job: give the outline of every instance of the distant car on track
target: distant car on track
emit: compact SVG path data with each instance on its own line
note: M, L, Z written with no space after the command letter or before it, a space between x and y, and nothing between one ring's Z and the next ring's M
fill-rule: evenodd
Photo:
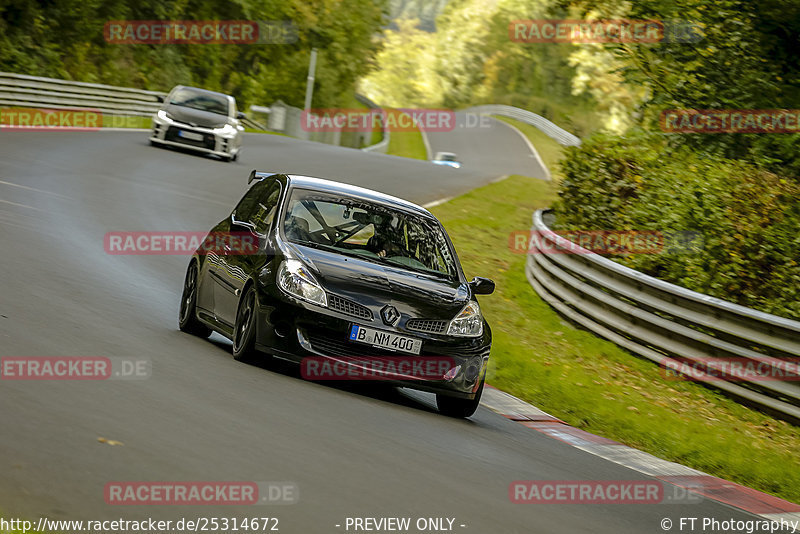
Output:
M451 364L422 381L416 376L393 377L385 383L436 393L439 411L453 417L469 417L477 409L483 389L491 344L491 330L482 315L476 296L494 292L495 282L485 278L466 279L453 246L442 225L430 212L412 203L374 191L332 181L296 175L252 172L249 180L256 181L227 218L215 226L208 235L249 235L257 253L221 253L198 249L190 261L185 278L179 315L179 329L205 338L214 330L233 341L233 355L237 360L252 361L262 352L297 362L309 357L351 366L361 365L357 358L404 358L414 363L445 360Z
M172 89L161 107L153 117L152 129L150 141L153 145L179 147L215 155L226 161L236 160L241 150L243 129L239 120L245 118L243 113L237 112L235 99L231 96L207 90L179 85Z
M456 153L446 152L437 152L432 160L432 163L439 165L449 166L453 168L461 168L461 163L457 159Z

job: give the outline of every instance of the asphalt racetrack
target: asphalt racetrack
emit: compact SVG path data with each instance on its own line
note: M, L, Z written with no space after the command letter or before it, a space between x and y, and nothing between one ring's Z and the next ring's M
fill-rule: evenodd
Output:
M246 189L247 174L253 169L311 174L362 185L422 203L456 195L504 175L529 169L532 177L544 174L516 132L498 123L489 128L431 136L432 149L459 152L466 166L456 170L416 161L266 135L247 135L241 160L234 163L148 146L145 132L0 132L0 356L100 356L149 359L153 374L142 380L70 381L0 381L0 508L4 515L32 519L114 519L226 517L278 517L281 533L344 533L346 517L411 517L454 518L453 530L471 534L530 533L658 533L661 518L681 516L753 519L749 515L711 501L688 505L567 505L511 504L507 491L514 480L646 480L645 476L532 431L483 407L470 420L449 419L436 413L433 396L360 387L342 388L303 381L293 365L251 366L233 361L229 343L216 335L205 341L177 331L178 304L187 257L176 255L111 255L104 252L103 236L110 231L205 231L227 215ZM289 481L299 488L298 504L267 506L110 506L104 500L104 486L111 481ZM112 446L97 438L121 442Z

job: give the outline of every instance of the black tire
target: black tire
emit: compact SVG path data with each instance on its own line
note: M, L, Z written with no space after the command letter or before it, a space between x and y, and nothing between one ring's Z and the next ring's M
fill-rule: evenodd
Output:
M256 310L256 305L255 290L253 286L249 286L240 300L237 311L233 335L233 355L235 360L243 362L250 363L256 360L257 352L255 348Z
M195 335L203 338L207 338L211 334L212 330L200 322L196 315L197 283L197 277L198 271L197 262L192 261L187 270L183 288L179 313L179 327L181 331Z
M485 379L482 379L479 387L474 399L464 399L451 397L440 394L436 394L437 406L440 413L447 416L457 418L466 418L472 416L478 408L484 387Z

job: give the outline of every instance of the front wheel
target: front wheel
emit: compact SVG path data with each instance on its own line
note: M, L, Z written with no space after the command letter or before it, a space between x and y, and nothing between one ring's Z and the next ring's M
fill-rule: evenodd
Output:
M249 363L255 360L256 353L255 346L256 298L254 286L250 286L242 297L239 302L235 323L233 339L233 355L235 360Z
M464 399L451 397L441 394L436 394L437 406L440 413L447 416L457 418L466 418L472 416L478 408L484 387L485 379L482 379L479 387L474 399Z
M197 319L196 314L196 307L198 280L198 269L196 261L192 261L187 271L182 294L179 315L179 329L184 332L192 334L206 339L211 333L211 329L206 326Z

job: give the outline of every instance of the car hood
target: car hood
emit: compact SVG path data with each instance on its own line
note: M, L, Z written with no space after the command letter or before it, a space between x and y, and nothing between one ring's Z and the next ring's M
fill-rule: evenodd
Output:
M350 299L370 308L377 320L380 316L380 309L389 304L395 306L404 318L414 318L451 320L469 300L470 293L467 284L456 280L450 280L408 270L388 264L381 264L293 243L288 245L299 259L303 261L313 270L319 281L327 291Z
M165 109L166 113L174 120L196 126L211 128L222 127L228 122L228 117L223 115L194 109L183 106L169 105Z

